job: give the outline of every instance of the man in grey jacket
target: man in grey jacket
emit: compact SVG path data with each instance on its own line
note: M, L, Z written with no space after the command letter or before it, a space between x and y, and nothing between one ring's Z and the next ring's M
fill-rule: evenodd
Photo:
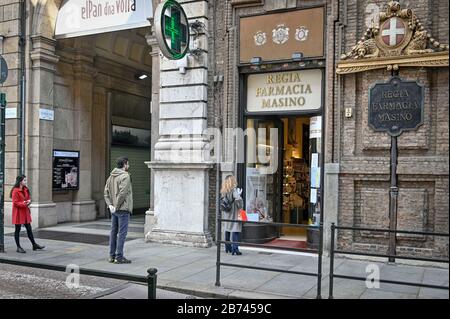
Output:
M110 239L110 243L109 262L118 264L127 263L131 263L131 261L125 258L123 252L124 245L128 230L129 219L133 209L133 203L131 178L128 172L130 166L127 157L122 157L117 159L117 167L114 168L106 182L104 193L105 201L111 213L111 219L112 225Z

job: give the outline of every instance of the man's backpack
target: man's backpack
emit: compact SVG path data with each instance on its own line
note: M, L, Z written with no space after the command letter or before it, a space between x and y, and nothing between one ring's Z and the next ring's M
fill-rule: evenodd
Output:
M234 201L234 198L230 201L227 196L222 196L220 200L220 208L222 212L230 212L232 209L232 205Z

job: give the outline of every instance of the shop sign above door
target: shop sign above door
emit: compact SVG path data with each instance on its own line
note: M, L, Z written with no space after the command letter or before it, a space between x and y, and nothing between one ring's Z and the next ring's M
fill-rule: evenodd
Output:
M122 30L150 26L150 22L148 19L153 17L152 0L65 0L58 13L55 31L55 38L67 38Z
M369 125L376 131L385 131L392 136L399 136L403 131L410 130L414 130L423 124L423 86L419 85L416 81L403 81L398 77L393 77L389 82L376 84L369 90Z
M189 40L190 36L189 31L189 23L185 12L180 4L173 0L169 0L159 4L155 11L155 20L156 37L161 51L166 58L173 60L179 60L185 56L189 48Z
M248 76L247 83L247 112L281 112L312 111L319 110L322 105L322 70L318 69L310 69L308 70L303 70L280 72L275 72L260 74L252 74Z
M323 57L324 53L324 8L320 7L263 15L244 17L240 18L240 63L249 63L253 57L259 57L265 62L284 60L291 60L293 55L300 53L304 57Z

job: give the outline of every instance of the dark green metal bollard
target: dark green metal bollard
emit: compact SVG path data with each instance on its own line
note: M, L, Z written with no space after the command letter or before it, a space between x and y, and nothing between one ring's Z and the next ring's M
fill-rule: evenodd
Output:
M150 268L147 270L148 276L147 275L148 294L148 299L156 299L156 293L157 281L157 277L156 272L157 274L157 269L155 268Z

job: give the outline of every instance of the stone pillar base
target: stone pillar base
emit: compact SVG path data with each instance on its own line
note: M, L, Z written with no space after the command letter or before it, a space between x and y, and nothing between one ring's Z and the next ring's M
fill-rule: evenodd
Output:
M30 209L32 218L32 228L41 228L45 227L54 226L58 224L58 218L56 210L56 204L52 202L48 203L35 203L30 205Z
M198 247L210 247L212 244L212 238L208 231L208 198L209 194L208 175L208 171L212 165L207 163L173 163L147 162L148 166L152 168L154 175L154 186L155 191L154 206L154 211L149 211L146 217L146 240L149 241Z
M211 234L207 232L203 233L196 233L184 232L155 229L150 232L146 234L145 238L146 242L155 242L185 246L192 247L208 248L212 246L212 238Z
M152 210L147 210L145 214L145 219L144 232L144 236L145 236L153 230L155 226L155 212Z
M92 221L96 219L96 212L95 201L91 200L86 201L78 202L73 202L72 205L72 213L71 218L73 222L77 222Z
M6 202L5 200L4 205L4 225L5 227L9 227L13 226L12 223L12 202Z

